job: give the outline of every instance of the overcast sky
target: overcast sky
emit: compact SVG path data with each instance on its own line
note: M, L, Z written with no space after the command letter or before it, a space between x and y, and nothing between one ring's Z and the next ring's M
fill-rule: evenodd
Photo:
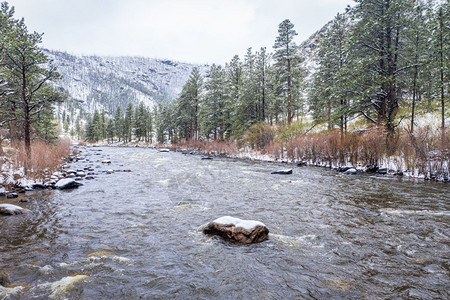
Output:
M353 5L353 0L8 0L9 5L16 7L15 18L24 18L29 30L44 33L43 46L50 49L66 51L73 54L89 54L121 56L126 55L133 55L157 58L163 58L192 63L217 63L222 64L229 61L236 54L243 56L249 46L256 51L261 47L267 47L270 52L277 35L278 25L285 19L290 19L298 35L296 39L297 44L303 41L329 21L339 12L344 12L347 5Z

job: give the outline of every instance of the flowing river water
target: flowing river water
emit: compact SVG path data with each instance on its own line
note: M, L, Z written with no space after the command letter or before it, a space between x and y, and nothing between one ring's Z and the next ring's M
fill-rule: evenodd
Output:
M294 168L293 175L270 175L271 171L287 167L278 164L227 159L201 160L199 156L165 153L145 148L81 148L83 159L70 165L73 170L94 166L96 179L83 181L84 185L75 190L51 191L28 193L20 197L31 201L19 205L33 212L26 215L0 216L0 273L8 282L8 289L0 288L0 299L60 299L283 299L370 299L389 298L450 299L450 196L448 184L364 175L348 176L328 169L311 167ZM263 221L270 230L269 240L258 244L238 245L203 235L198 227L224 215ZM108 158L113 162L107 165L100 162ZM107 169L116 170L113 174L106 174Z

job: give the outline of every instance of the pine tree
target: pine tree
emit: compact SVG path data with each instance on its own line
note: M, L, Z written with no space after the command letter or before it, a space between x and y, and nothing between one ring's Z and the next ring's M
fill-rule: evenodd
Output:
M242 91L243 79L243 75L242 64L238 55L235 55L232 59L228 65L227 63L225 67L226 79L226 92L228 100L228 104L225 110L226 119L228 120L228 125L225 132L228 137L233 135L233 136L237 137L241 131L242 126L239 122L240 117L237 112L238 109L241 104Z
M124 131L124 138L125 142L130 142L132 141L133 125L133 107L132 103L129 103L126 108L124 123L124 127L123 125Z
M147 136L147 119L146 121L147 115L147 110L143 102L141 102L138 107L137 106L135 112L134 125L135 131L135 135L138 140L139 141Z
M51 65L48 59L43 53L39 45L42 41L42 34L34 32L29 33L23 19L19 21L11 19L14 11L8 7L7 2L1 3L1 25L8 24L0 30L6 34L2 39L1 71L2 77L8 83L8 87L15 92L2 99L2 110L6 109L10 116L1 122L13 123L14 122L22 127L23 137L28 162L31 158L31 142L33 126L37 119L37 115L51 104L61 101L62 95L56 93L48 83L52 80L58 79L59 75L56 71L55 67ZM45 64L49 67L44 68Z
M430 31L427 27L427 22L425 12L425 4L421 1L417 1L414 8L411 11L411 17L407 28L408 32L406 37L405 46L409 51L410 54L407 58L410 65L412 66L405 75L405 82L411 82L411 84L408 88L412 97L411 102L411 109L410 134L414 133L415 116L417 103L418 101L426 91L428 85L428 81L430 81L429 54Z
M269 72L270 74L270 66L269 62L271 58L269 54L268 55L264 46L256 55L255 69L255 73L257 82L257 95L258 99L257 108L257 121L266 121L267 117L268 106L270 105L269 89L270 81Z
M225 73L223 68L219 65L213 64L207 74L207 79L205 86L206 93L203 102L201 114L202 130L203 134L208 138L211 134L214 140L224 140L225 126L224 111L225 113L225 100L226 96L225 89Z
M275 62L275 66L278 72L281 86L280 91L286 102L286 111L288 124L292 123L293 113L296 105L295 100L296 102L295 96L296 88L300 84L301 76L300 64L302 59L298 53L298 49L293 39L297 34L290 20L286 19L279 25L278 36L273 47L275 50L274 56Z
M153 122L152 113L148 108L146 111L146 123L145 121L146 129L146 135L145 139L146 143L150 143L152 142L153 134Z
M194 68L189 78L183 87L175 109L177 112L176 125L181 134L181 137L187 140L192 139L197 140L199 132L199 123L200 103L203 80L198 68Z
M79 118L78 117L75 123L75 132L78 140L82 138L82 129L81 122Z
M116 133L115 131L114 120L112 119L108 119L106 128L107 136L108 140L112 143L114 142L114 138Z
M350 106L349 100L350 96L347 91L349 82L348 73L351 66L348 62L348 36L347 29L349 26L349 21L347 17L339 13L334 19L321 37L318 49L318 62L319 66L314 75L313 85L309 97L310 108L313 112L313 116L316 122L326 121L328 124L328 129L332 129L336 124L340 128L342 138L347 129L347 123Z
M101 139L103 140L107 138L107 121L106 114L105 110L102 110L101 115Z
M405 42L405 36L407 32L405 28L412 6L411 1L397 0L356 0L355 14L358 21L355 25L351 37L352 45L351 58L354 65L352 69L354 94L358 99L359 111L365 118L380 127L384 127L388 135L388 144L393 140L396 123L396 119L399 109L400 100L405 92L402 76L408 69L412 67L406 59L409 55Z
M102 122L100 112L99 114L98 110L95 110L92 120L92 125L91 123L92 128L91 131L92 137L92 141L97 142L101 140L103 135L102 134Z
M431 56L432 55L431 63L433 67L433 73L435 80L433 80L433 86L435 87L437 98L439 99L441 108L441 122L442 138L444 141L445 135L445 102L450 92L448 87L450 80L450 0L445 0L440 2L437 8L431 12L430 24L431 28L432 36L431 42L432 46Z
M119 143L123 138L123 130L124 125L123 118L123 114L121 109L120 106L119 106L116 111L114 119L114 124L116 135L118 139Z

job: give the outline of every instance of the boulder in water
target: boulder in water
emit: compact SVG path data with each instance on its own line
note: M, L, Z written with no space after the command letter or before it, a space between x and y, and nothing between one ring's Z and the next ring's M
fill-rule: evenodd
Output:
M357 174L357 170L355 168L351 168L347 170L346 169L345 174L351 175L355 175Z
M377 172L379 173L377 174L381 174L384 175L388 173L388 169L386 168L379 168Z
M284 175L288 175L293 173L292 169L286 169L284 170L280 170L272 172L270 173L273 174Z
M11 199L18 198L18 194L16 193L11 193L7 195L7 198Z
M67 189L71 189L76 188L84 184L78 182L71 178L66 178L58 181L55 185L56 188L60 190Z
M213 221L207 224L203 229L203 233L210 235L215 235L219 236L228 241L241 243L245 244L256 243L264 241L268 239L269 230L262 222L250 220L241 220L241 219L228 216L224 216Z
M19 206L10 204L0 204L0 214L12 215L23 214L29 213L30 211Z
M349 171L347 170L354 168L351 166L341 166L337 168L336 167L336 171L340 172L344 172Z
M162 148L158 150L160 151L158 152L164 152L162 153L166 152L170 152L171 151L167 148Z

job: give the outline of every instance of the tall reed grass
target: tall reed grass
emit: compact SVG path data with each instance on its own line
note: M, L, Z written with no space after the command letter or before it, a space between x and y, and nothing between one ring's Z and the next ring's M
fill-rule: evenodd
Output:
M292 162L305 161L314 165L333 167L346 166L350 165L355 166L359 165L371 170L376 170L381 167L393 168L398 171L407 171L426 175L430 177L446 174L448 177L450 166L450 130L447 130L443 140L441 130L434 130L429 126L416 129L414 135L410 134L407 130L402 130L389 140L386 134L382 129L374 128L352 132L344 136L337 130L299 135L283 139L277 138L276 132L258 124L240 141L225 142L213 141L183 141L171 147L175 149L191 149L204 153L222 155L232 155L252 149L262 154L266 154L276 159L288 160Z
M70 139L60 139L52 145L42 141L34 141L31 145L31 159L28 160L23 142L16 144L14 148L18 149L16 150L14 160L14 168L18 169L26 166L26 177L33 179L41 178L46 174L56 171L66 158L70 155L71 147L71 143Z

